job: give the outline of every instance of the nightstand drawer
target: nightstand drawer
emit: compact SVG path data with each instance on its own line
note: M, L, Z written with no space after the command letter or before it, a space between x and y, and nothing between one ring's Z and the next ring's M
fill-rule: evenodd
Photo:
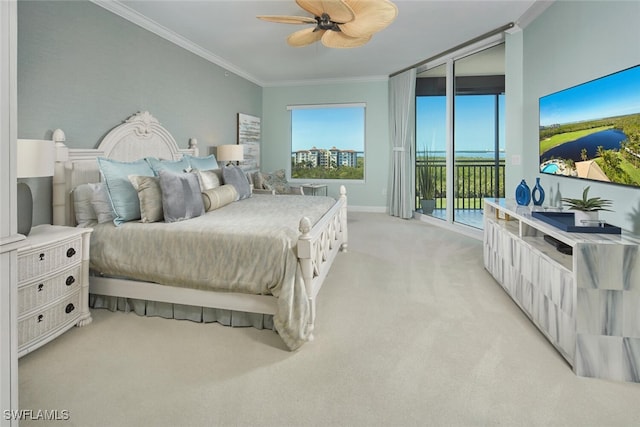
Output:
M45 308L41 311L38 311L27 317L18 320L18 331L19 335L18 348L37 338L41 338L47 333L76 320L81 313L80 299L81 293L77 292L64 299L55 304Z
M38 277L54 270L61 269L65 267L81 261L82 256L81 249L82 238L79 235L76 239L63 241L59 244L28 251L18 256L18 284L30 279Z
M18 288L18 313L26 313L37 307L66 295L76 292L80 288L82 266L78 265L55 276L25 285Z

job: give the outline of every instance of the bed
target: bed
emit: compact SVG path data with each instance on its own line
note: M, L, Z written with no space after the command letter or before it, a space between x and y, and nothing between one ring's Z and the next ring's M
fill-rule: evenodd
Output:
M144 308L135 311L142 315L163 307L175 314L193 308L202 313L165 316L200 321L242 314L250 315L249 325L261 327L270 322L291 351L313 339L317 295L337 254L347 249L347 201L345 188L341 185L339 198L290 195L253 195L184 221L144 223L138 220L125 221L116 226L112 221L79 225L93 227L91 240L89 291L93 302L98 298L100 307L143 304ZM74 196L80 186L93 185L101 180L98 158L121 162L132 162L148 157L177 161L185 156L198 158L198 147L190 142L189 149L180 149L171 134L147 111L135 114L111 130L94 149L69 149L60 141L55 141L61 160L56 165L53 183L53 223L61 225L78 226Z

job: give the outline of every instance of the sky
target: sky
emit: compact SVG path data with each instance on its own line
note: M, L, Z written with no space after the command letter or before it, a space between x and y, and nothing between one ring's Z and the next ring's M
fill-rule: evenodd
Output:
M312 147L329 149L334 146L339 149L351 149L357 151L364 151L364 124L365 111L364 107L340 107L291 109L292 137L292 151L308 149ZM455 138L457 151L493 151L495 144L495 97L491 95L483 96L456 96ZM427 147L432 151L444 151L446 142L445 125L445 97L441 96L417 97L416 113L417 145L419 152L423 147ZM500 147L504 150L504 96L500 96L499 120L501 124L500 137Z
M591 120L636 113L640 113L640 65L632 68L613 74L552 94L540 98L540 125L545 126L556 124L564 124L578 121Z
M365 108L360 106L356 107L341 107L291 109L292 139L292 151L309 149L313 147L329 149L334 146L339 149L348 149L364 152L365 128Z
M455 101L455 113L454 130L456 151L492 151L495 147L495 97L491 95L471 95L467 96L456 96ZM426 148L431 151L444 151L446 147L446 96L422 96L417 98L416 113L416 130L417 150L421 151ZM504 125L504 96L499 97L499 120L502 125L499 133L501 150L505 148Z

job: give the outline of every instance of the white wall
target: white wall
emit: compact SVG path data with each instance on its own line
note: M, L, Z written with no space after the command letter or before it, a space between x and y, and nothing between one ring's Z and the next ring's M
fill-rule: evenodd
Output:
M342 83L338 84L319 84L299 86L269 87L263 89L262 148L261 155L262 162L261 169L268 172L280 169L290 169L290 112L285 108L289 105L300 105L334 103L347 103L362 102L366 103L365 154L365 182L344 181L347 190L349 206L368 210L385 211L387 204L387 192L389 168L389 156L390 150L388 120L388 79L383 81ZM330 181L328 195L337 196L340 182Z
M640 64L640 1L557 1L523 30L522 56L523 80L522 105L522 141L508 140L507 152L522 153L522 166L510 165L507 184L507 196L513 197L517 183L524 177L530 185L538 175L538 99L542 96L624 69ZM604 212L601 217L610 223L640 234L640 189L568 178L544 175L540 178L548 196L580 197L584 187L591 185L590 195L612 199L614 212Z

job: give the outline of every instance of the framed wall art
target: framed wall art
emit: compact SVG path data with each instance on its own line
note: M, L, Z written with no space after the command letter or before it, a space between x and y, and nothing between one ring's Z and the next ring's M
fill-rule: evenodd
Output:
M238 113L238 138L237 143L243 145L244 149L244 155L243 168L248 169L260 169L260 154L261 132L261 118L242 113Z

